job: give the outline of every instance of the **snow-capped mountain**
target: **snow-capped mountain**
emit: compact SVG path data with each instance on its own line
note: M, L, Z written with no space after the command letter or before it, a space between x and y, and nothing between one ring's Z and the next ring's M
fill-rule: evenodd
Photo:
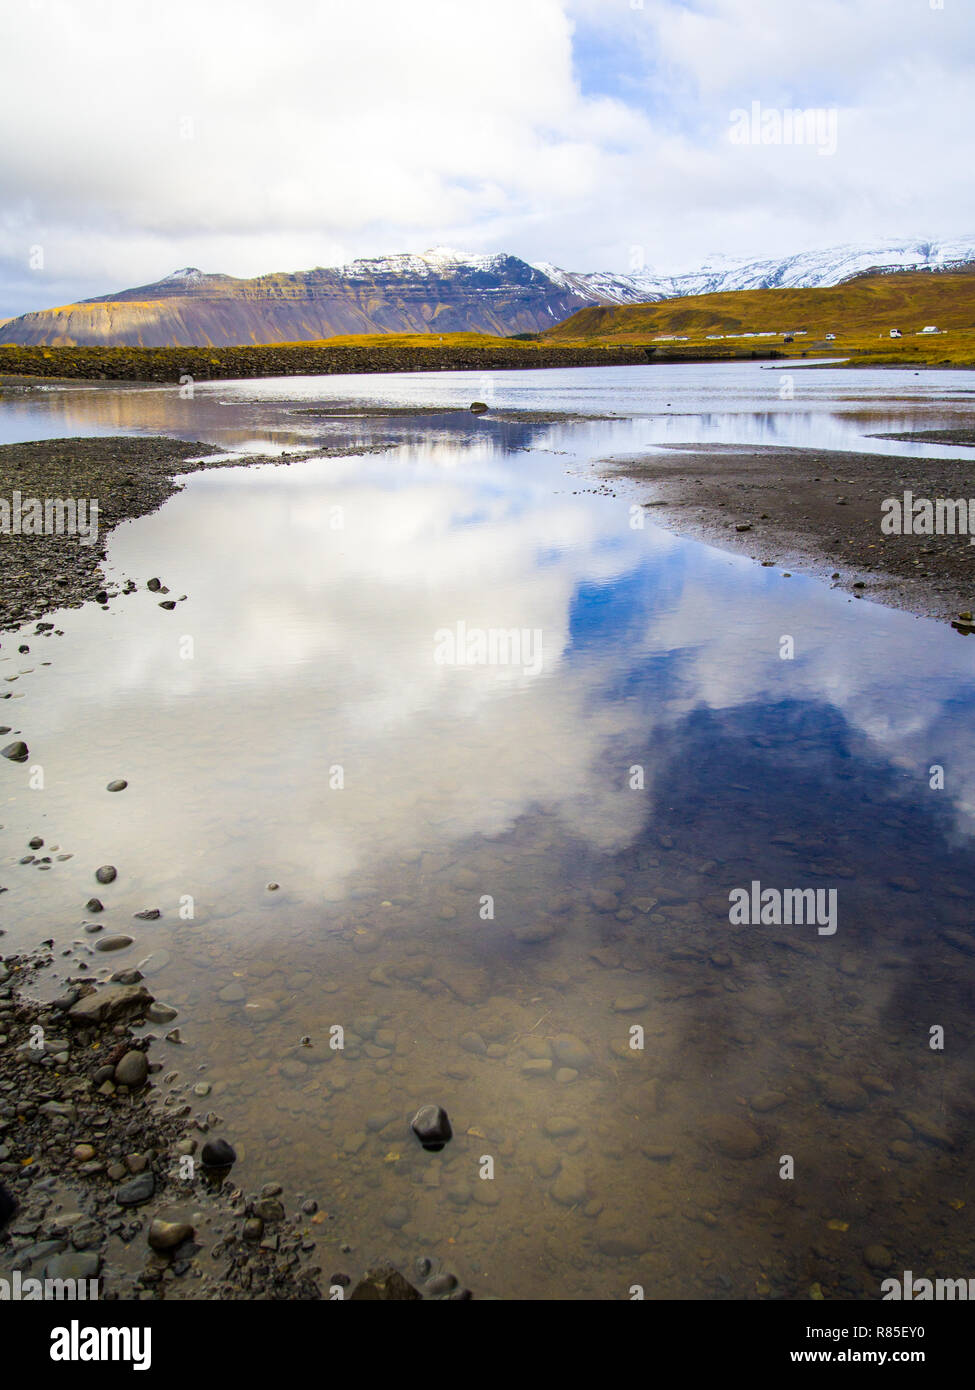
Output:
M718 257L696 271L667 274L647 270L632 274L568 272L548 263L531 264L507 253L466 253L441 246L425 252L360 259L345 265L242 279L185 266L154 283L0 322L0 344L182 346L309 341L347 334L480 332L501 335L538 332L556 325L583 307L633 304L711 292L777 287L806 288L830 286L870 270L937 269L975 260L975 236L942 242L889 242L873 245L845 245L774 259L734 260Z
M502 253L470 253L443 247L437 247L422 253L404 253L382 257L359 259L334 269L349 278L359 279L382 275L415 276L422 278L444 278L462 271L496 273L503 270L506 262L518 259Z
M721 257L695 271L664 275L648 271L627 275L570 273L544 263L535 266L556 283L576 294L591 297L591 302L625 304L724 291L767 288L810 288L831 286L871 270L938 269L975 261L975 236L947 241L888 241L868 246L850 244L800 253L785 258L733 260Z
M187 267L174 271L159 283L179 287L185 287L202 283L207 277L202 271L194 267Z

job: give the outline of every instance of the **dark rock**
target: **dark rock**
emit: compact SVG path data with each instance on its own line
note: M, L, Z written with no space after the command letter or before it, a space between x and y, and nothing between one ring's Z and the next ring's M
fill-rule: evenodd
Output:
M456 1289L458 1281L455 1276L449 1273L440 1273L428 1279L424 1287L426 1293L435 1297L449 1293Z
M75 1250L81 1251L92 1249L99 1245L104 1238L105 1234L104 1228L96 1221L90 1218L84 1218L72 1227L70 1236L71 1244Z
M285 1208L279 1199L275 1197L264 1197L256 1203L254 1209L256 1215L265 1223L273 1223L282 1221L285 1217Z
M148 1062L145 1052L137 1050L130 1050L123 1056L114 1069L114 1079L116 1083L135 1089L143 1085L148 1075Z
M13 1196L1 1182L0 1185L0 1231L7 1224L17 1208L17 1202Z
M825 1075L817 1078L823 1099L827 1105L834 1109L847 1112L855 1112L864 1109L869 1101L868 1093L855 1081L846 1077Z
M97 869L95 876L97 881L103 885L111 884L117 877L117 871L115 867L110 865L103 865Z
M0 755L12 761L21 762L25 762L29 756L29 750L27 745L21 741L15 741L0 749Z
M162 586L160 579L153 577L148 580L146 586L149 591L156 592L160 590Z
M872 1244L864 1249L863 1256L866 1264L872 1269L883 1271L888 1270L893 1263L893 1256L887 1248L880 1244Z
M393 1301L420 1300L421 1295L400 1273L390 1266L384 1266L367 1272L363 1279L358 1283L350 1296L350 1300Z
M146 1017L149 1022L163 1024L170 1022L178 1016L178 1011L171 1006L161 1002L153 1002L147 1010Z
M708 1142L722 1154L733 1159L742 1159L754 1157L761 1153L763 1146L762 1137L742 1118L734 1114L722 1114L711 1117L704 1125L704 1132Z
M148 1234L148 1242L151 1248L158 1252L168 1252L173 1250L186 1240L192 1238L194 1231L193 1226L185 1222L171 1222L155 1217L151 1222Z
M149 921L155 921L160 919L162 912L158 909L147 909L134 914L134 918L138 920Z
M112 1021L143 1012L147 1006L153 1002L153 997L143 985L108 984L78 1000L68 1011L68 1018L76 1025L90 1025Z
M33 1265L41 1265L47 1260L63 1251L67 1242L63 1239L51 1239L34 1242L18 1250L13 1261L14 1268L23 1271L30 1270Z
M471 403L469 408L471 413L476 414L484 413L488 410L488 406L483 402L475 401Z
M110 979L112 983L133 984L137 984L144 978L141 971L133 968L114 972Z
M574 1035L565 1033L556 1035L552 1042L552 1046L556 1056L563 1066L577 1070L583 1070L592 1066L594 1061L591 1051L583 1041Z
M204 1144L201 1154L201 1159L204 1166L212 1168L229 1168L236 1161L237 1155L233 1147L225 1139L220 1138L209 1140Z
M104 905L99 899L92 897L86 904L86 911L90 914L97 914L104 911Z
M69 1251L55 1255L46 1262L44 1269L44 1278L59 1279L89 1280L97 1278L101 1264L101 1255L94 1251Z
M647 1248L648 1242L645 1236L632 1229L616 1227L603 1232L598 1236L597 1247L601 1253L614 1258L633 1258L643 1253Z
M452 1129L446 1111L440 1106L429 1104L421 1107L416 1113L411 1123L411 1128L425 1150L437 1152L441 1150L452 1137Z
M126 789L128 785L127 781L123 779L116 779L107 784L107 790L110 792L120 792Z
M116 1191L115 1198L117 1203L122 1206L135 1206L140 1205L151 1199L155 1190L155 1180L152 1171L145 1171L122 1184Z

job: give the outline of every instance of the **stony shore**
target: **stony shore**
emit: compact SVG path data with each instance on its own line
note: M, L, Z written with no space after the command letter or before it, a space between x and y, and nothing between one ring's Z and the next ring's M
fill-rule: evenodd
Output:
M359 1301L466 1300L473 1296L433 1259L419 1257L410 1273L420 1288L389 1265L379 1264L358 1276L318 1265L318 1239L330 1218L314 1198L300 1195L290 1205L280 1182L268 1181L257 1191L245 1192L232 1179L236 1152L225 1136L222 1118L208 1106L209 1084L185 1080L175 1066L155 1059L176 1011L149 993L138 970L120 970L106 984L70 977L61 996L47 1004L32 997L31 981L53 963L43 952L0 960L0 1280L96 1280L99 1300L311 1300L341 1297ZM132 1031L155 1023L160 1033Z
M168 1021L174 1012L149 994L136 970L119 972L123 979L93 990L90 983L71 982L61 997L46 1005L30 998L25 987L51 960L39 955L0 960L0 1182L18 1205L6 1225L0 1222L0 1275L4 1277L100 1280L99 1298L320 1298L320 1270L306 1263L316 1244L308 1236L314 1203L288 1216L276 1183L249 1194L234 1186L231 1167L207 1167L208 1145L221 1135L219 1117L200 1100L207 1087L180 1082L152 1057L151 1035L135 1038L132 1025ZM165 1080L165 1101L155 1103Z
M176 476L204 469L273 463L280 466L291 462L291 457L226 454L205 442L150 436L117 436L44 440L0 446L0 499L10 504L15 490L22 498L98 500L98 535L93 545L83 535L3 535L0 545L0 633L46 616L52 610L105 600L106 582L100 568L106 554L106 535L116 524L153 512L181 487ZM332 449L316 448L316 455L369 451L349 443Z
M966 498L973 493L969 460L936 460L816 449L714 444L669 447L658 455L609 459L598 465L601 475L619 482L626 478L637 485L649 517L673 530L791 572L800 569L862 598L951 622L975 606L975 550L966 535L883 535L881 502L909 491L924 498Z
M95 599L105 584L99 568L105 556L105 534L118 522L156 510L177 488L174 476L177 471L191 471L196 465L186 461L208 446L161 438L88 438L30 442L0 446L0 495L9 503L15 490L24 498L94 500L98 503L98 537L92 545L84 537L71 535L5 535L0 546L0 631L10 629L62 607L75 607Z

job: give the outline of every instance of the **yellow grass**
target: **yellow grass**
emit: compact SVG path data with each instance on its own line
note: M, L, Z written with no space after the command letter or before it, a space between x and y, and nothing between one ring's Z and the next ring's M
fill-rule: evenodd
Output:
M774 350L784 356L819 355L853 355L862 360L928 365L949 361L964 364L975 364L975 271L910 272L864 277L831 288L734 291L687 297L650 304L585 309L541 335L549 343L647 345L668 356L718 357ZM934 335L919 335L927 324L947 331ZM765 332L776 336L749 338L740 335ZM890 339L890 329L899 329L904 337ZM787 344L784 337L805 332ZM835 333L835 341L826 341L826 333Z

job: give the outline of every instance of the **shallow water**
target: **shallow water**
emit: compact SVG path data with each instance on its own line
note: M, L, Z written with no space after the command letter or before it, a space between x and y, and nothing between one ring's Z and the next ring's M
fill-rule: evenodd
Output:
M30 765L5 764L0 790L0 907L9 951L55 937L65 973L140 965L154 994L177 1007L183 1043L154 1045L178 1087L205 1077L248 1186L275 1179L328 1214L311 1227L324 1273L434 1253L480 1296L539 1298L702 1297L877 1297L882 1274L864 1263L865 1247L885 1244L893 1269L960 1277L968 1271L972 1056L975 645L950 630L631 522L631 498L593 480L590 461L663 442L755 440L862 448L865 432L955 424L970 395L967 373L796 373L797 400L778 403L774 372L735 366L299 380L216 384L184 402L171 390L57 390L0 407L3 437L162 430L235 448L382 441L386 452L199 473L160 512L116 529L108 543L111 578L159 576L184 603L168 614L148 591L57 617L62 636L5 635L0 650L0 723L24 730ZM729 891L751 884L836 890L838 929L729 924ZM525 633L519 662L453 665L436 659L456 627ZM102 956L82 929L95 866L117 864L102 921L136 938L130 949ZM612 421L476 420L448 413L491 388L498 409L620 415ZM409 1115L426 1100L446 1106L455 1137L440 1154L423 1153L407 1130ZM372 406L431 405L441 414L316 421L294 410L356 399ZM51 870L19 864L31 835L44 836ZM933 1025L945 1028L944 1050L929 1047Z
M390 416L381 421L382 408L428 408L432 413L466 411L472 399L482 400L494 410L619 417L616 431L601 441L631 448L721 442L853 450L917 457L975 457L975 451L959 447L873 439L874 434L967 425L975 394L971 372L943 370L833 369L793 362L775 367L748 363L533 371L412 373L280 378L257 381L196 383L187 399L186 388L125 385L53 385L5 398L0 413L0 443L78 434L163 433L210 440L247 454L311 447L350 437L349 419L326 416L329 409L361 409L352 437L428 438L432 423ZM487 418L450 421L450 438L465 434L478 439L498 433L497 422ZM539 422L521 423L529 443L539 436Z

